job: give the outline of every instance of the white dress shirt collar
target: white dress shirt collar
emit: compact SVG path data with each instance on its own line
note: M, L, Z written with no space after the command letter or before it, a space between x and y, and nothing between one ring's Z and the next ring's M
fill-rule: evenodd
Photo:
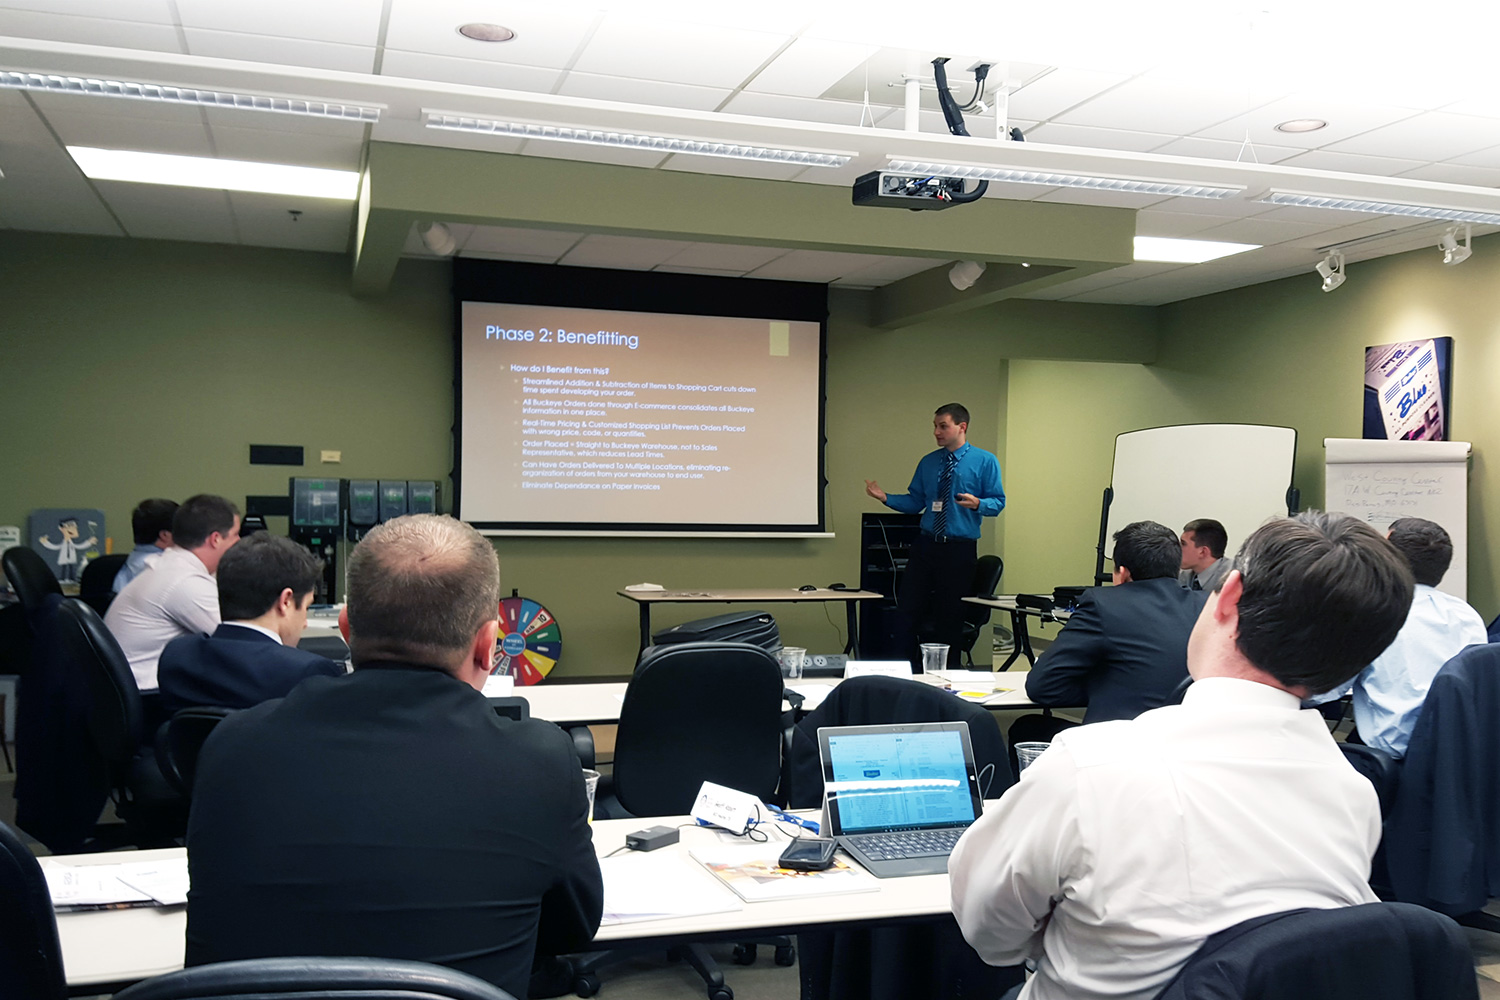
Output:
M1188 687L1183 699L1183 706L1194 708L1279 708L1294 712L1301 709L1301 701L1291 693L1263 683L1239 678L1219 677L1209 677L1197 680Z
M285 645L280 636L275 632L262 626L246 621L225 622L224 624L256 631L261 633L271 638L281 645Z

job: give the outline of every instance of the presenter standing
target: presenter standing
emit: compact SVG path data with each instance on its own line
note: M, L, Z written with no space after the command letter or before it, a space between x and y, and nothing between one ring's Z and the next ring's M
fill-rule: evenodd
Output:
M963 405L950 402L934 412L933 431L938 448L920 459L906 495L889 495L874 481L866 480L866 494L894 510L910 514L921 513L920 534L910 554L898 591L898 633L900 645L920 672L921 661L917 644L919 635L949 646L949 666L956 669L961 663L962 601L971 586L977 557L977 545L983 517L998 515L1005 506L999 462L994 455L967 443L966 436L969 414Z

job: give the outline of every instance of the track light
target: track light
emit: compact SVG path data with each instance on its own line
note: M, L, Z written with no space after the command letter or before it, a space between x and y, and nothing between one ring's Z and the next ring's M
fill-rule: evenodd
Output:
M1323 278L1322 291L1326 293L1335 290L1345 282L1345 262L1343 253L1335 250L1316 265L1316 271Z
M966 290L973 286L986 270L986 263L982 261L968 260L956 262L949 271L949 281L957 290L962 291Z
M440 256L448 256L453 254L457 248L457 242L448 226L441 222L435 221L419 228L419 234L423 243L431 252Z
M1449 227L1445 232L1439 247L1443 252L1443 264L1451 266L1461 264L1471 256L1471 225ZM1461 229L1463 237L1462 245L1457 238Z

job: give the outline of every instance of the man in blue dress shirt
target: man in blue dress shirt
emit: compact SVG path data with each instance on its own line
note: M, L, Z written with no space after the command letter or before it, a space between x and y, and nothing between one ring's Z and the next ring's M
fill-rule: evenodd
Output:
M910 554L898 591L898 639L918 671L922 666L917 646L918 630L930 621L924 639L949 645L949 667L957 667L961 664L962 598L970 592L977 556L977 545L983 517L999 515L1005 504L999 463L995 456L966 442L969 411L959 403L949 403L934 412L934 435L938 448L920 459L906 495L887 494L874 480L866 480L867 495L896 511L921 515L920 534Z
M1411 566L1416 586L1411 608L1394 642L1352 681L1309 702L1322 703L1353 692L1354 719L1362 742L1398 757L1404 757L1428 691L1437 672L1451 658L1468 646L1489 641L1481 615L1463 600L1436 589L1449 567L1454 552L1450 536L1439 524L1420 518L1401 518L1391 524L1388 538Z
M173 542L171 530L172 519L179 505L174 501L162 498L150 498L142 501L132 512L132 527L135 546L113 580L112 592L119 594L129 582L149 568Z

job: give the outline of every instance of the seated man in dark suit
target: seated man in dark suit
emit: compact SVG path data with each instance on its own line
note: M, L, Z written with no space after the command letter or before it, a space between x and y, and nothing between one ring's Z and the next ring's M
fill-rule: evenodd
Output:
M520 998L526 997L534 953L575 952L589 943L602 915L602 879L587 820L588 803L580 763L566 734L549 722L499 718L480 692L491 666L498 631L499 573L494 547L469 526L445 516L411 515L380 524L353 550L348 563L346 608L340 622L352 649L353 674L308 679L283 698L231 715L208 738L200 755L187 839L191 882L186 947L187 965L270 956L366 956L434 962L476 975Z
M1085 723L1132 718L1147 710L1160 707L1187 677L1186 642L1207 594L1184 589L1176 581L1182 553L1178 535L1165 525L1147 521L1130 523L1115 534L1113 587L1087 589L1057 639L1039 658L1025 683L1028 697L1038 705L1053 707L1087 707Z
M295 647L306 627L315 584L322 572L322 562L290 539L262 532L245 539L225 553L218 567L217 586L222 622L211 636L185 635L169 642L157 663L162 707L169 714L188 706L250 707L283 696L304 679L319 675L338 676L345 673L344 665Z

